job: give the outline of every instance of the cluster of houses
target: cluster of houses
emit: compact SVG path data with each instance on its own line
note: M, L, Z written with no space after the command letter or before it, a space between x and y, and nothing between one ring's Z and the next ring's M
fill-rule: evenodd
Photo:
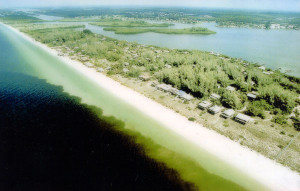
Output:
M70 57L73 60L77 60L81 61L84 65L90 68L94 67L94 64L91 63L89 58L85 56L84 56L80 53L76 53L77 54ZM72 50L69 47L65 46L57 46L59 47L54 47L57 51L57 55L60 56L68 56L73 54L76 52ZM75 47L75 49L79 49L79 47ZM64 52L63 50L64 48ZM98 69L97 70L98 72Z
M210 101L202 101L202 102L198 104L198 108L202 110L206 110L210 113L214 115L220 113L221 113L220 116L226 119L234 117L234 120L240 123L245 124L253 120L250 116L240 113L236 114L235 116L236 112L232 109L228 109L222 112L223 108L223 107L217 105L213 105ZM194 97L181 90L179 90L167 84L155 84L154 82L153 86L154 86L159 90L170 93L173 95L177 96L182 99L187 101L191 101ZM214 93L210 95L210 99L217 100L221 99L221 96L215 93ZM253 92L252 93L248 93L247 95L249 99L256 99L257 97L257 93ZM236 91L236 88L229 85L226 89L230 91Z
M159 90L170 93L177 96L182 99L187 101L191 101L194 97L181 90L179 90L167 84L155 84L152 86L154 86ZM214 115L219 113L222 111L223 107L217 105L213 105L211 102L207 101L202 101L202 102L198 104L198 108L202 110L206 110L210 113ZM253 121L251 117L244 114L239 113L233 118L238 122L244 124L249 123L247 122ZM232 109L227 109L220 114L220 116L226 119L231 118L236 114L234 110ZM212 99L217 100L221 98L221 96L217 94L213 93L210 97ZM235 87L229 86L226 88L230 91L235 91ZM250 98L257 95L249 93L251 94L247 96ZM257 97L253 98L254 99Z
M133 49L135 50L130 50L130 47L128 46L124 48L124 52L128 54L129 54L129 58L127 59L132 60L134 60L139 59L138 62L141 62L140 58L142 58L141 53L142 55L142 53L141 49L147 46L145 45L138 45ZM161 53L169 53L169 51L167 50L158 50L153 47L149 47L154 54L155 52L154 56L156 57L152 58L146 57L145 60L147 60L149 62L153 61L153 59L158 58L160 57Z
M270 29L293 29L297 27L294 25L285 25L275 24L271 24Z
M217 105L213 105L211 102L207 101L202 101L202 102L198 104L198 108L202 110L206 110L205 109L210 113L214 115L219 113L221 112L223 108ZM245 124L251 121L252 119L251 117L240 113L239 113L233 118L238 122ZM232 109L228 109L224 111L219 115L222 117L226 119L228 118L232 118L235 114L235 111ZM220 99L221 96L217 94L211 94L210 98L213 99Z
M77 60L81 61L84 65L90 68L94 67L94 64L91 63L89 58L83 55L79 52L75 54L77 55L72 55L70 58L73 60ZM75 53L75 51L71 50L69 47L65 46L56 46L58 47L54 47L57 51L58 56L68 56ZM101 73L105 71L105 70L107 71L111 70L111 67L103 68L100 67L96 68L96 70ZM125 73L129 72L129 69L127 68L129 65L129 63L128 62L124 62L123 65L124 65L123 72ZM132 52L133 56L137 56L136 52ZM79 49L79 47L75 47L74 49ZM106 59L105 61L107 62ZM104 60L103 62L105 63Z
M222 112L221 112L223 108L217 105L213 105L210 101L204 101L198 104L198 109L206 110L210 113L214 115L220 113L220 116L224 118L230 118L234 117L235 121L245 124L252 120L251 117L240 113L236 114L233 109L228 109ZM194 97L182 90L178 90L170 85L164 84L155 84L156 89L169 93L186 101L191 101ZM89 58L84 56L80 53L72 57L72 59L80 60L88 67L94 67ZM57 47L59 57L60 56L67 56L74 53L70 48L63 46L65 47ZM138 55L137 51L132 51L128 49L130 48L125 46L124 51L132 56L133 59L137 59ZM151 77L148 75L144 74L137 77L143 81L148 81ZM130 64L127 62L123 62L123 73L129 72L128 67ZM247 94L248 98L253 100L257 98L257 93L252 92ZM218 100L222 97L219 95L214 93L210 95L210 99ZM274 72L268 71L264 71L267 69L263 66L257 67L262 70L264 74L270 75ZM236 88L232 86L227 86L226 89L231 92L236 91ZM101 68L95 68L99 72L104 72L105 70L109 71L110 67L105 69ZM150 47L157 55L163 51L158 50L154 50L154 47ZM210 52L211 55L222 56L218 53ZM164 66L169 69L173 67L167 64ZM62 52L62 48L64 49L66 53ZM164 52L170 52L165 50ZM79 47L75 47L75 49L77 48Z
M130 55L131 55L131 56L130 60L135 59L137 59L139 56L137 52L138 51L130 50L129 47L125 47L124 50L124 52ZM139 46L136 48L138 49L141 47Z
M165 92L172 93L170 94L175 95L182 99L188 101L192 101L190 100L195 99L191 95L186 93L185 91L181 90L179 90L175 88L170 85L164 84L157 84L156 87L158 90L161 90Z
M64 45L65 46L60 46L54 47L57 51L58 52L57 55L60 56L68 56L73 55L70 58L73 60L78 60L84 63L84 65L88 66L89 67L93 67L94 65L88 61L90 61L90 59L89 58L83 55L79 52L74 55L72 54L75 54L75 51L72 50L68 47ZM79 49L79 47L75 47L74 49Z
M76 52L72 50L68 47L64 45L62 46L52 47L55 48L57 50L58 54L58 56L67 56L71 54L73 54ZM63 51L64 48L65 51Z

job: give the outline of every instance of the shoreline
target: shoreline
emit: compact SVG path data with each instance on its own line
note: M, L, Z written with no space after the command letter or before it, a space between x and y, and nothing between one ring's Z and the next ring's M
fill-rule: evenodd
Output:
M278 163L259 154L223 136L212 130L206 128L199 124L190 121L186 118L154 101L127 87L124 86L110 78L104 75L99 73L94 69L84 66L81 62L72 60L67 57L59 57L63 62L89 78L99 85L141 111L155 120L162 123L165 127L169 129L188 140L192 143L225 161L229 164L239 169L248 175L272 190L300 190L300 178L299 174ZM10 26L4 25L51 54L57 56L57 51L52 49L45 45L37 41L25 34Z

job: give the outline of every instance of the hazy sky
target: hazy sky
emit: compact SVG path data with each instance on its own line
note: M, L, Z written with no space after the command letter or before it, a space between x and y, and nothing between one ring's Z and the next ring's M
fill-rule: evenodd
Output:
M203 7L226 8L258 9L278 10L293 11L300 11L300 0L0 0L0 7L13 7L52 6L71 6L108 5L112 5L114 6L118 5L125 6L184 6Z

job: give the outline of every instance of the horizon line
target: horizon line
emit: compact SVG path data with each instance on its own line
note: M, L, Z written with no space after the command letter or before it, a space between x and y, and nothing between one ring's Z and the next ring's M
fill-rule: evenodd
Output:
M245 11L257 11L278 12L291 12L300 13L300 10L293 10L281 9L255 8L238 8L222 7L218 7L198 6L183 6L175 5L171 6L159 5L105 5L93 4L95 5L89 4L91 5L76 5L72 6L66 5L58 5L50 6L52 5L32 6L13 6L1 7L0 10L9 9L28 9L30 8L35 9L56 8L83 8L81 7L90 8L100 8L104 7L117 8L175 8L179 9L180 8L185 9L183 8L196 9L203 9L220 10L224 10Z

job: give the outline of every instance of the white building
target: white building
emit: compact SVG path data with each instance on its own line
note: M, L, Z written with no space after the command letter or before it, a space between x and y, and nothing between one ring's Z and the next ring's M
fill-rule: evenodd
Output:
M240 113L235 117L235 120L243 124L245 124L251 121L251 117Z
M203 110L211 106L212 104L211 103L207 101L204 101L198 104L198 108L199 108Z
M231 118L235 113L236 112L232 109L227 109L229 110L225 110L221 115L221 117L223 117L227 119L227 118Z
M220 99L222 97L219 95L214 93L212 94L211 94L210 98L215 99Z
M178 90L176 94L179 95L177 96L185 100L189 101L193 99L193 96L192 96L181 90Z
M258 68L264 71L266 68L263 66L261 66L259 67Z
M247 96L248 98L252 99L256 99L257 97L258 96L252 93L248 93Z
M214 114L216 114L220 112L222 108L219 106L215 105L211 107L207 110L211 113Z
M230 91L236 91L236 88L232 86L227 86L226 89Z

